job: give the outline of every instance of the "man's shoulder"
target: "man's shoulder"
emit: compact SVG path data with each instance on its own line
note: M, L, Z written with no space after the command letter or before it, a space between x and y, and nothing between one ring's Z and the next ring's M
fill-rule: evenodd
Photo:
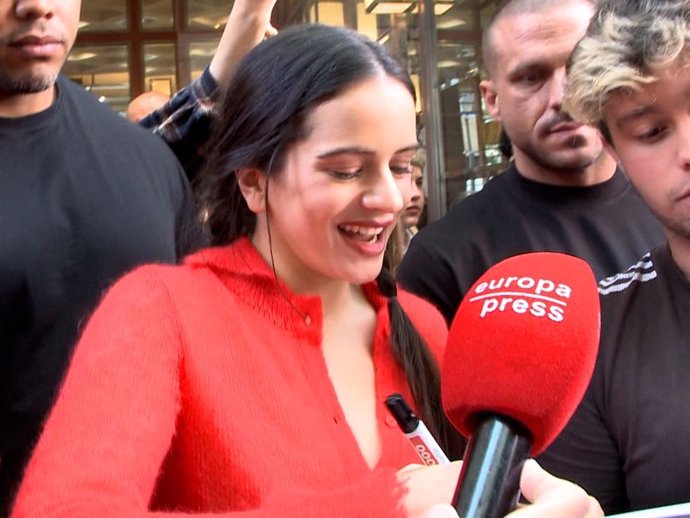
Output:
M627 329L629 331L648 324L646 316L665 305L669 294L665 293L665 283L660 282L660 271L659 266L655 260L655 249L647 253L625 271L603 279L598 284L601 306L602 328L602 344L612 341L611 347L617 347L619 331Z
M636 296L640 288L648 286L648 284L658 278L658 274L657 269L652 257L651 250L625 271L606 278L602 280L598 283L598 290L602 300L607 303L614 302L620 298L628 298Z
M56 83L59 91L58 98L61 103L60 108L63 112L63 115L71 117L83 114L88 115L92 120L96 120L100 123L106 122L127 122L108 105L103 98L98 99L93 92L88 91L65 76L60 75Z
M512 198L514 189L512 185L511 176L516 174L512 167L493 176L487 180L482 189L474 193L466 195L452 204L449 213L455 212L460 214L470 212L474 212L486 209L488 203L494 201Z
M490 180L481 191L474 193L454 203L441 218L423 227L413 240L429 249L458 250L462 249L469 243L477 240L484 241L498 230L494 228L493 222L501 222L501 226L511 219L501 216L510 210L510 202L509 189L506 182L501 173Z
M168 154L168 146L158 137L154 135L148 130L128 120L108 105L100 101L95 95L63 76L59 76L58 85L64 97L62 101L63 117L75 118L81 121L89 133L88 138L102 138L107 137L110 143L125 143L135 149L144 149L150 152L160 152Z

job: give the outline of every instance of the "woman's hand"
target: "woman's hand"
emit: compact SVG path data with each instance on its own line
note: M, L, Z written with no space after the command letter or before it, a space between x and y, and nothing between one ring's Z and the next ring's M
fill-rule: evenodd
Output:
M602 518L604 514L598 502L580 487L573 483L555 477L544 470L532 459L525 462L521 477L521 489L523 496L532 504L522 506L505 517L509 518ZM438 502L451 502L462 462L455 462L448 465L427 467L417 466L409 466L399 471L398 476L408 490L408 495L402 500L409 517L430 518L458 518L458 514L451 505Z
M438 504L433 506L424 514L422 518L458 518L458 515L455 510L451 505L447 504Z
M443 465L424 466L415 464L407 466L398 472L398 479L406 489L407 493L403 498L403 507L409 518L426 518L426 513L436 504L451 502L454 494L461 468L463 462L458 461ZM452 512L451 516L458 517L452 507L446 505Z

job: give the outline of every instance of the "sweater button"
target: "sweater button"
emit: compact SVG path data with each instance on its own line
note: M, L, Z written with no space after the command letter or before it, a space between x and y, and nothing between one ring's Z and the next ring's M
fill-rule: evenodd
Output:
M304 321L307 326L311 324L312 321L310 316L308 315L307 314L304 318Z

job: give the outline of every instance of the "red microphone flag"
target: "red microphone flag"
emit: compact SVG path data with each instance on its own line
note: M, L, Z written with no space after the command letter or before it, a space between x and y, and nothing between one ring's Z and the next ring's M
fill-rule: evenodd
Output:
M474 284L463 300L450 328L442 369L442 398L444 410L452 423L465 436L471 436L478 416L484 414L496 414L508 417L523 425L531 434L532 455L538 455L553 441L567 423L582 397L591 377L598 348L600 325L600 308L596 282L590 267L581 259L560 253L538 252L511 257L492 267Z

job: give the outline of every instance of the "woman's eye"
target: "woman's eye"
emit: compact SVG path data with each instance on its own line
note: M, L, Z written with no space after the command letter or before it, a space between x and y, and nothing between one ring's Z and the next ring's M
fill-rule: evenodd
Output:
M335 178L341 180L347 180L355 178L360 175L361 169L353 171L341 171L329 169L329 174Z
M410 174L412 169L410 164L406 164L402 165L391 165L390 168L393 173L399 175Z

